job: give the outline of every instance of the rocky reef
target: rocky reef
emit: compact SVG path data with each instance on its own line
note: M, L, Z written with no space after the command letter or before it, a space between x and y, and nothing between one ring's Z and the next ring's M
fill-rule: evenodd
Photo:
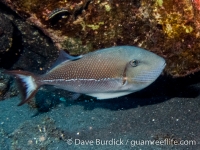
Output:
M200 31L199 33L200 19L199 15L200 7L200 0L170 0L166 1L160 0L148 0L150 1L140 0L125 1L119 0L47 0L42 1L36 0L29 1L21 0L0 0L2 2L9 7L29 23L41 29L43 33L50 37L54 44L59 49L64 49L74 55L83 54L97 49L119 45L135 45L147 49L164 57L168 63L165 72L175 77L185 76L200 70L200 44Z

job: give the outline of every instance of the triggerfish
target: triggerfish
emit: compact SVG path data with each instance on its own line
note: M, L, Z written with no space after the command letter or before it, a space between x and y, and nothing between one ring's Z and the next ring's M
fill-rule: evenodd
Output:
M32 98L36 93L40 86L45 85L53 85L58 88L66 90L77 93L85 94L94 97L98 99L108 99L123 96L140 90L146 87L156 80L161 73L164 68L166 64L163 58L151 52L138 47L130 46L118 46L114 47L98 50L84 55L73 57L63 51L60 51L60 55L52 69L45 74L41 75L37 75L26 71L15 70L9 71L4 72L8 74L13 75L18 79L20 86L22 90L22 100L19 104L20 106Z

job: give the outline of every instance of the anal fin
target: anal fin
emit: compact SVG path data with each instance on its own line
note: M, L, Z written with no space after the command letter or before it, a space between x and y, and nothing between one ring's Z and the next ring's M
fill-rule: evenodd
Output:
M85 94L93 97L95 97L100 100L107 99L115 98L118 97L130 94L131 93L133 92L127 91L123 92L119 92L113 93L93 93Z

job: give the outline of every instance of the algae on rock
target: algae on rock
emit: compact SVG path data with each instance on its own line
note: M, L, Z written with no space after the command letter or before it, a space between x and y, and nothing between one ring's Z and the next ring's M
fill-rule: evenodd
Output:
M167 65L165 71L169 74L175 77L184 76L200 70L200 50L199 46L200 40L200 34L199 30L200 24L200 19L199 14L200 2L196 0L193 1L189 0L148 0L150 1L142 0L127 1L115 0L110 1L104 0L66 0L48 0L41 1L35 0L31 1L17 0L1 0L28 21L40 28L46 35L50 37L58 49L67 49L72 54L82 54L102 48L118 45L134 45L144 48L164 57L167 61ZM48 14L58 9L62 10L67 10L67 13L56 14L50 19L48 19Z

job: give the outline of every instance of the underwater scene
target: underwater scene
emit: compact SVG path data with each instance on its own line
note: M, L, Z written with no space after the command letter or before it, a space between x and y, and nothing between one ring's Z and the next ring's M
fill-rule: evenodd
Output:
M123 149L146 150L200 150L200 0L41 0L0 0L0 150L88 150L92 149L101 150Z

